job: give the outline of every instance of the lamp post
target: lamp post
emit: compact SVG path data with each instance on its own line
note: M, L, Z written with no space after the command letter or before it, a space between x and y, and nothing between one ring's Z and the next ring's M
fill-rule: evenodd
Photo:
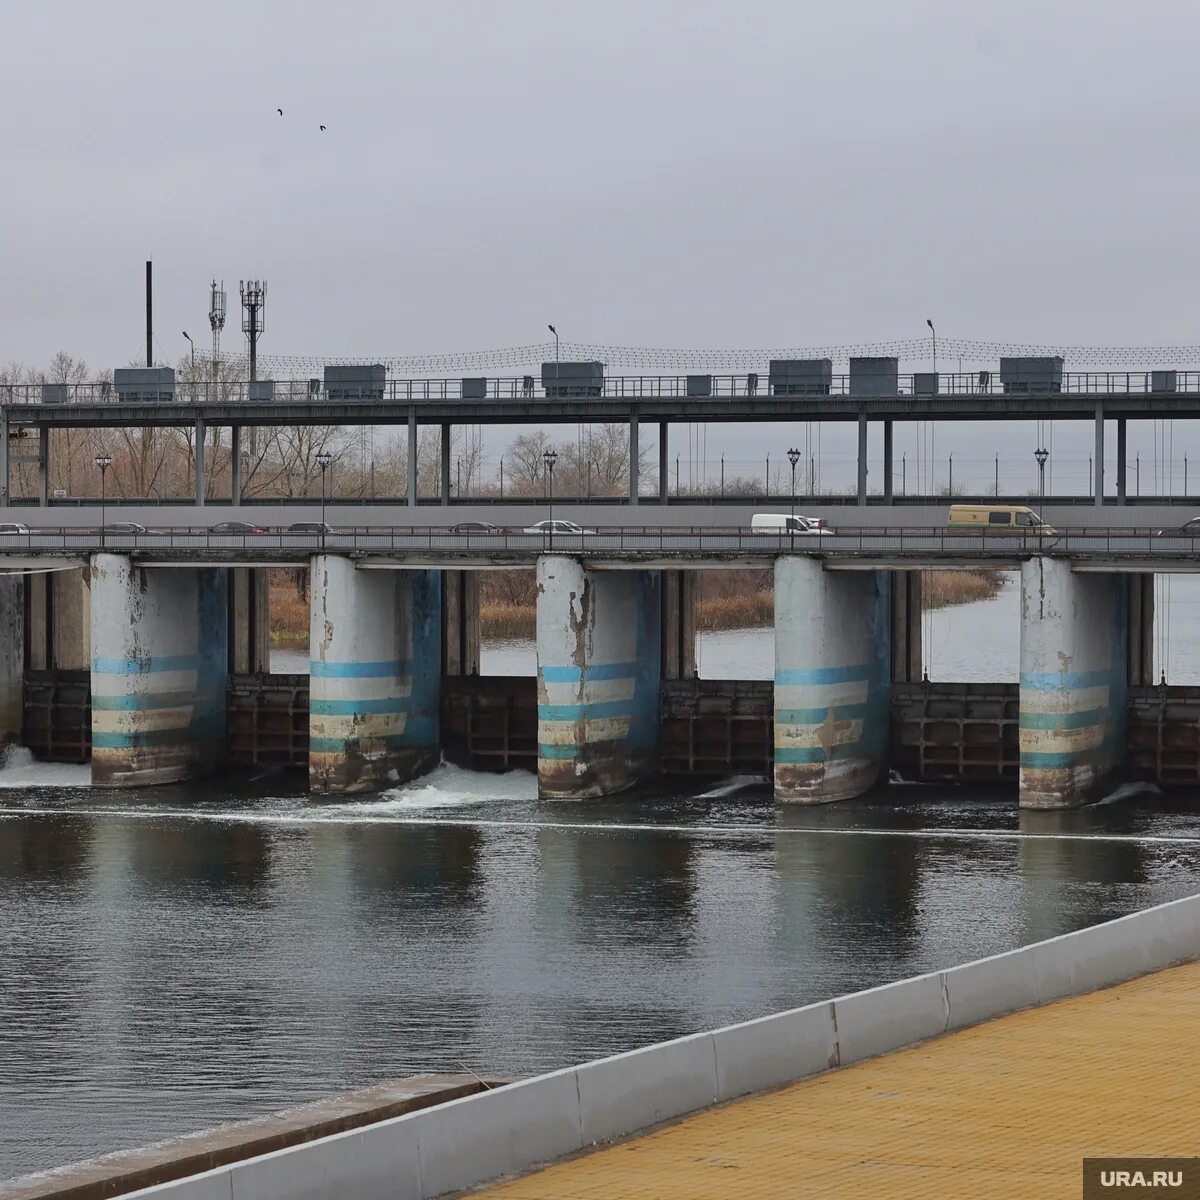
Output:
M794 535L796 496L796 468L800 455L800 451L794 447L787 450L787 456L791 465L791 500L790 511L789 532L792 543L794 544Z
M191 352L191 367L194 376L195 362L195 352L194 343L189 334L184 330L181 335L187 340L188 340Z
M547 486L549 535L551 546L554 531L553 514L553 471L558 455L553 449L547 449L543 455L547 478Z
M321 530L322 546L325 542L326 528L326 472L331 467L332 455L326 450L322 450L314 457L321 472Z
M559 364L559 337L556 328L553 324L548 324L549 331L554 335L555 341L555 364L554 387L555 397L560 394L559 380L560 375Z
M111 456L107 454L100 454L95 457L95 463L101 474L101 516L100 539L102 548L105 543L106 509L106 492L105 488L106 472L112 462Z
M1045 465L1050 453L1044 448L1040 447L1034 451L1034 455L1038 465L1039 475L1039 489L1040 503L1044 508L1045 498Z
M936 344L936 331L934 326L932 320L927 318L927 326L930 328L932 337L932 350L933 370L936 375L937 369Z

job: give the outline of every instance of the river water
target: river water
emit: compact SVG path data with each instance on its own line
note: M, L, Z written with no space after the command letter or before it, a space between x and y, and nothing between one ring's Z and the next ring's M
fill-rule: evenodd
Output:
M642 793L595 804L538 803L532 775L483 776L444 766L427 779L364 802L323 804L278 776L116 794L91 791L86 768L41 766L18 758L0 776L0 1179L412 1072L440 1070L521 1076L991 954L1198 890L1200 818L1191 798L1135 794L1069 814L1018 813L1013 792L892 785L868 799L821 808L776 810L765 786L748 781ZM961 639L943 613L934 617L934 667L984 661L985 679L1015 678L1016 590L1008 588L982 612L992 636ZM701 647L705 673L737 666L739 677L770 677L770 637L757 633L709 636ZM491 670L519 671L530 647L489 648Z

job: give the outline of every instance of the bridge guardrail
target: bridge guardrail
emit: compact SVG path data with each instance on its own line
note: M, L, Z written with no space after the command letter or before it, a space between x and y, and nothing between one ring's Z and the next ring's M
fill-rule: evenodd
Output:
M274 380L270 400L251 396L251 381L176 381L173 399L122 399L109 381L55 385L48 394L41 383L0 385L0 406L119 405L124 408L174 403L197 405L240 403L271 406L302 403L372 404L475 400L525 400L549 405L562 403L529 376L486 379L482 394L464 395L463 378L389 379L381 385L364 385L357 396L351 386L339 384L332 398L321 380ZM828 396L852 397L868 405L902 397L1005 395L1156 395L1153 384L1162 371L1103 371L1063 373L1061 386L1053 389L1001 382L998 370L940 373L936 394L923 388L924 373L900 374L896 392L888 396L858 396L851 391L849 374L833 375L827 387L809 391L771 389L765 366L759 374L712 375L708 396L689 395L688 375L608 376L595 388L595 397L685 399L699 408L712 401L736 398L789 397L800 403ZM1175 370L1171 393L1200 393L1200 371Z
M0 554L37 553L83 553L105 550L128 553L207 551L237 555L258 552L297 553L527 555L549 552L621 556L699 556L704 554L773 556L785 551L835 556L921 556L990 560L1043 554L1200 559L1200 538L1146 528L1101 528L1061 529L1054 536L989 534L948 530L943 527L871 527L838 529L827 535L764 535L726 527L682 526L640 526L600 527L584 534L551 534L506 530L496 533L456 533L439 526L337 527L327 534L274 531L262 534L224 534L197 527L177 527L137 533L105 532L89 527L41 527L26 533L0 533Z

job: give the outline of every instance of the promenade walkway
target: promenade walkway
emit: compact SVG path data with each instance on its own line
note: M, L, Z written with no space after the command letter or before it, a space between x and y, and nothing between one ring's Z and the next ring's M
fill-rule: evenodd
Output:
M1169 969L1113 988L1025 1011L771 1092L702 1112L640 1137L588 1153L488 1189L481 1194L502 1200L729 1200L956 1197L1050 1200L1079 1197L1084 1156L1200 1156L1200 962Z

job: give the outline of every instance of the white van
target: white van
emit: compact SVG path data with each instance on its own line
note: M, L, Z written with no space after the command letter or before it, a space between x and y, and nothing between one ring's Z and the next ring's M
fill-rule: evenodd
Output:
M793 517L785 514L753 514L752 519L751 532L755 534L783 536L801 535L809 536L832 535L833 530L827 529L825 519L799 515Z

